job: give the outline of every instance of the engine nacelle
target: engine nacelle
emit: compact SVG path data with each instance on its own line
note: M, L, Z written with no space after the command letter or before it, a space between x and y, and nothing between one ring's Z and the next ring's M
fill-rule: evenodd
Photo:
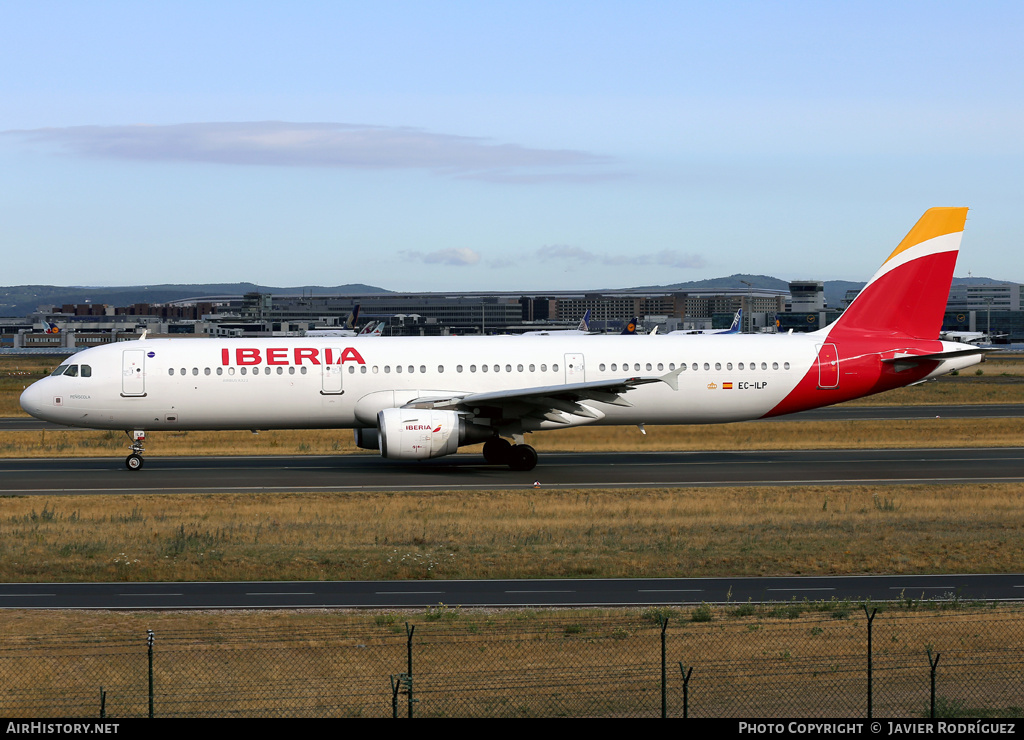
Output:
M427 409L387 408L377 414L380 452L385 458L410 460L433 458L455 453L459 446L483 442L495 435L491 429L467 422L457 412Z

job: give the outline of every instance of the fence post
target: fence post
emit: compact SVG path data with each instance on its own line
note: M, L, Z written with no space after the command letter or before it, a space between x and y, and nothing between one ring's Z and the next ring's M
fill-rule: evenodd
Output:
M149 710L149 718L154 718L154 688L153 665L153 649L155 638L155 634L151 629L147 629L148 661L148 678Z
M407 704L407 714L408 718L413 718L413 663L412 640L415 626L411 626L406 622L407 640L407 671L408 681Z
M667 615L660 618L661 624L661 718L667 718L667 674L666 651L666 635L668 620Z
M873 712L873 662L872 639L872 629L873 621L877 612L877 608L871 610L869 615L868 608L865 604L863 608L867 617L867 628L868 632L867 647L867 718L871 720Z
M688 718L688 685L693 669L692 665L689 670L686 670L681 662L678 662L683 679L683 717L684 719Z
M933 661L931 647L927 647L927 653L930 665L930 718L935 719L936 689L936 673L939 660L941 654L936 653Z
M105 709L106 692L102 686L100 688L100 718L102 719L106 718Z

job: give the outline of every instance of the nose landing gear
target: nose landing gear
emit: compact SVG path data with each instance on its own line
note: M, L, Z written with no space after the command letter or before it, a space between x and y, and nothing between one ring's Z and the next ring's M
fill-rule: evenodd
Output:
M130 470L134 471L142 468L144 463L142 455L144 451L145 434L144 430L124 430L132 441L130 448L132 451L125 460L126 467Z

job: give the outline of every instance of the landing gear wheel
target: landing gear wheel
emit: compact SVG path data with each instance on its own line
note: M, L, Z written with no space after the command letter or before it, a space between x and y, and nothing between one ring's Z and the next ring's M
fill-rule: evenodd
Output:
M520 444L512 447L509 455L508 462L510 469L517 471L528 471L533 469L536 465L538 461L538 455L533 447L525 444Z
M483 454L485 461L491 464L505 464L509 462L509 456L512 449L511 443L501 437L496 437L484 443L483 450Z
M143 457L136 453L131 453L125 460L126 467L130 470L137 470L141 469L144 463Z

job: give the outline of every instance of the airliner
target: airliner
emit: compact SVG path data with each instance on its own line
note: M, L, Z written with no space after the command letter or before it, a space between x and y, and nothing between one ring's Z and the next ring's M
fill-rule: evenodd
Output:
M480 336L362 338L356 337L144 339L86 349L22 392L21 405L31 416L69 426L124 430L131 441L126 467L142 469L146 433L169 430L353 428L357 445L395 460L421 460L453 454L462 446L481 444L485 462L523 471L535 468L538 457L525 435L546 430L591 425L700 424L751 420L803 411L917 383L982 362L984 350L971 345L937 340L968 209L935 207L925 213L837 321L812 333L780 335L673 336L571 335L564 338Z
M735 312L730 328L715 330L676 330L668 333L668 335L680 334L687 335L727 335L740 333L740 329L742 320L742 307Z
M569 335L584 335L592 333L589 327L590 315L591 311L587 308L576 329L550 329L530 331L522 333L518 336L558 336L563 337Z

